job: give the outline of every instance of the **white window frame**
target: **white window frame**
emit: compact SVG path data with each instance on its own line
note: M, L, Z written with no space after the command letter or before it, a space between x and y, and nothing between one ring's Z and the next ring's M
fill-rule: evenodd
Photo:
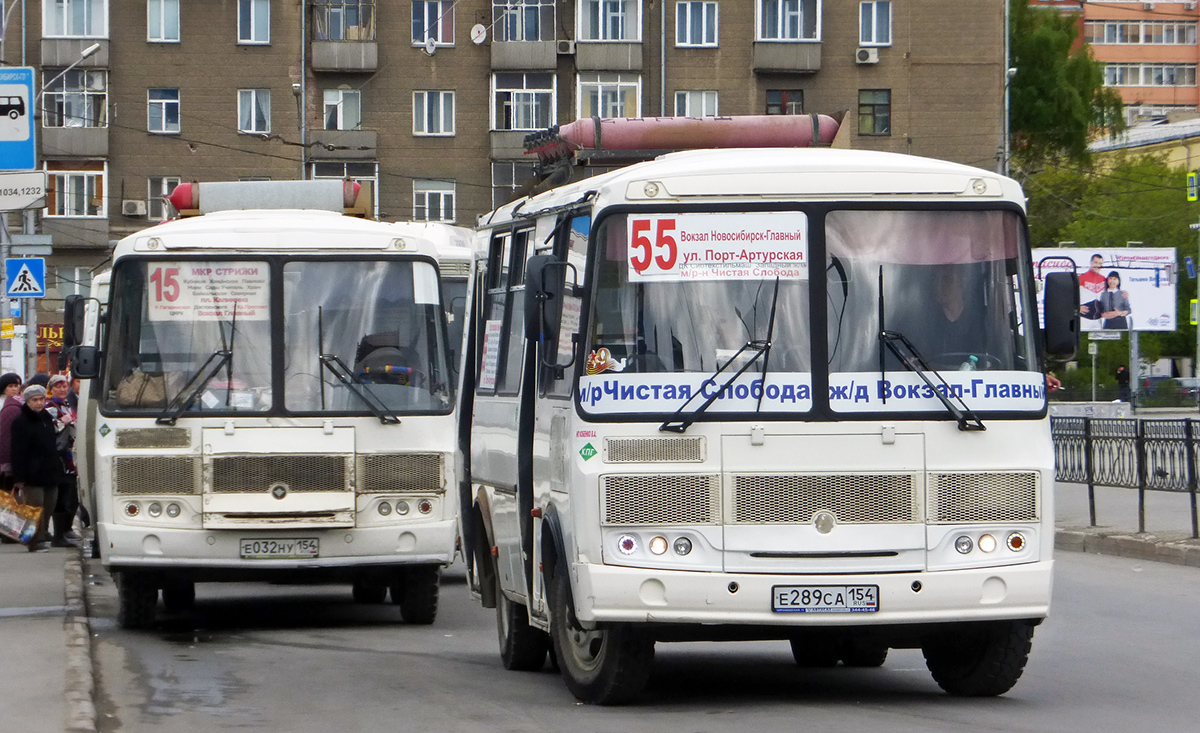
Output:
M680 90L675 92L675 117L718 117L718 92L714 90ZM698 112L694 107L700 106Z
M437 221L451 223L456 222L456 183L452 181L419 179L413 179L413 221ZM437 212L437 217L429 217L430 212L436 208Z
M147 41L153 43L179 43L181 39L181 25L180 0L147 0ZM174 35L170 35L173 29Z
M371 184L372 196L372 217L379 218L379 164L374 161L309 161L310 179L315 180L349 180L361 183L367 182Z
M557 80L553 72L496 72L491 75L491 131L531 131L545 129L557 122ZM522 80L522 87L499 86L499 75L511 76L520 75ZM501 117L506 102L514 110L512 126L501 126ZM545 97L549 99L548 119L539 121L537 113L539 107L538 100ZM530 85L530 76L549 76L550 86ZM517 118L526 120L528 124L521 124ZM507 95L507 100L501 100L501 95Z
M161 221L168 218L168 205L165 198L173 192L175 187L181 183L181 178L176 176L152 176L147 178L147 218L152 221Z
M238 45L270 45L270 0L238 0L237 9ZM244 24L244 16L248 9L249 12L248 28Z
M1084 24L1084 41L1093 45L1147 45L1194 46L1198 44L1197 21L1141 21L1130 19L1128 20L1087 20ZM1136 40L1128 39L1136 35ZM1155 40L1157 30L1157 37L1162 40Z
M512 195L522 186L536 178L534 163L519 161L496 161L491 164L492 182L492 209L497 208L511 201ZM518 170L522 173L521 180L518 180Z
M892 42L892 15L891 0L870 0L860 3L859 24L859 45L865 47L891 46ZM886 25L881 29L880 24L881 18Z
M42 105L42 126L49 128L107 128L107 69L82 69L76 68L63 73L58 69L43 69L43 76L56 87L44 86ZM83 114L74 113L71 108L77 105L82 108ZM100 120L99 124L91 124L97 112ZM59 103L63 106L61 114L55 108Z
M425 46L427 37L433 38L435 46L440 47L454 46L455 0L413 0L412 13L412 46ZM435 25L433 36L429 34L430 28ZM418 28L423 28L424 32L418 35ZM420 12L420 25L418 25L418 8Z
M1181 63L1113 63L1104 65L1104 82L1107 87L1179 87L1188 88L1197 86L1197 64ZM1169 77L1172 83L1168 83Z
M680 0L676 5L676 47L701 47L714 48L719 46L719 6L717 2L710 0ZM691 38L692 22L698 11L700 16L701 36L699 40ZM711 41L707 39L711 36Z
M354 130L361 129L362 121L362 95L359 90L338 88L336 89L324 89L323 94L322 121L324 129L345 130ZM347 124L346 110L348 106L346 102L347 98L354 96L357 100L358 122L352 126ZM328 128L328 118L330 105L336 105L336 127ZM331 100L330 96L336 96L336 99Z
M42 211L45 218L76 218L103 219L107 218L107 202L103 192L107 191L107 163L101 171L83 170L54 170L46 169L48 180L48 188L54 192L53 199L55 210L49 209L50 197L47 201L48 207ZM98 201L98 205L94 213L80 213L72 206L69 211L64 204L82 195L83 208L88 209L91 201ZM99 183L99 195L97 195L97 183Z
M271 133L271 95L269 89L239 89L237 100L237 124L239 133L262 134ZM258 125L260 111L262 118L263 128L259 130ZM246 127L247 118L250 122L250 126Z
M181 130L181 102L179 88L152 88L147 90L147 130L152 133L159 134L178 134ZM153 92L172 92L176 93L174 99L165 98L157 99L152 98ZM158 108L161 122L161 129L154 129L153 124L153 112L154 108ZM173 130L168 121L168 109L173 106L176 120Z
M554 41L557 18L554 0L493 0L494 42L505 42ZM535 20L536 32L532 34L526 32L528 25L526 21L531 14Z
M576 98L577 102L576 119L583 119L594 115L584 113L584 102L586 89L597 87L597 92L601 97L598 101L602 107L605 103L602 96L615 90L622 95L630 90L634 92L634 115L618 114L612 115L600 114L599 117L621 117L628 116L637 117L641 115L641 92L642 80L640 74L630 73L603 72L601 73L581 73L577 76L576 89Z
M422 136L450 137L455 135L455 93L451 91L413 91L413 135Z
M765 42L821 42L822 32L823 0L755 0L756 24L756 41ZM811 5L813 9L814 23L812 35L807 37L804 30L804 5ZM768 9L773 7L775 15L779 20L777 27L765 28L769 14ZM796 33L792 34L787 26L791 25L790 18L795 18Z
M579 0L577 8L577 21L576 38L582 42L611 42L632 43L641 42L641 0Z
M42 0L42 38L107 38L108 0ZM81 29L72 31L72 26L83 25Z

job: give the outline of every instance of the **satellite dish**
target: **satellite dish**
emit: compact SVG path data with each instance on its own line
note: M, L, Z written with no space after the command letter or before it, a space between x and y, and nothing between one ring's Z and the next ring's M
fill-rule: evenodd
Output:
M427 55L432 56L434 55L436 48L436 40L432 37L427 37L425 41L424 50Z
M487 39L487 28L481 24L476 24L471 28L470 35L471 41L476 45L482 44Z

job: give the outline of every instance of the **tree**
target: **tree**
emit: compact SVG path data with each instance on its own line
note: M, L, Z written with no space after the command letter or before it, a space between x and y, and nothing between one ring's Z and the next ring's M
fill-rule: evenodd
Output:
M1119 132L1124 126L1122 101L1115 90L1105 87L1102 66L1093 58L1089 45L1078 43L1078 18L1075 14L1063 15L1056 8L1030 7L1029 0L1011 0L1010 33L1011 63L1018 70L1010 83L1010 124L1013 154L1012 168L1020 178L1049 159L1064 157L1076 164L1086 164L1090 159L1087 142L1099 132Z

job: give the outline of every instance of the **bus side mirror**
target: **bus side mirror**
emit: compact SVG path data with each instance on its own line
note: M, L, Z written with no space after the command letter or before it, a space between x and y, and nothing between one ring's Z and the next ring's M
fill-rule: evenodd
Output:
M1078 349L1080 330L1079 286L1077 274L1070 272L1054 272L1045 275L1043 293L1044 343L1045 351L1048 357L1058 360L1066 361L1074 358Z
M76 346L73 350L71 361L71 370L72 376L82 379L91 379L97 377L99 373L100 357L100 352L97 346Z
M546 304L558 295L546 283L546 272L557 260L553 255L534 255L526 262L525 283L525 334L527 339L540 341L546 329L546 325L544 316Z
M63 346L64 351L81 344L83 335L86 297L75 294L66 296L64 303Z

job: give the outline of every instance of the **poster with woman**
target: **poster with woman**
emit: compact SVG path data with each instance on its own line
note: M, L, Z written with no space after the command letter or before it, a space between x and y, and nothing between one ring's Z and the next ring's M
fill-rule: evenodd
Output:
M1176 293L1174 279L1177 269L1175 248L1090 248L1033 249L1035 276L1040 279L1050 272L1075 271L1079 274L1081 327L1083 331L1174 331L1176 327Z

